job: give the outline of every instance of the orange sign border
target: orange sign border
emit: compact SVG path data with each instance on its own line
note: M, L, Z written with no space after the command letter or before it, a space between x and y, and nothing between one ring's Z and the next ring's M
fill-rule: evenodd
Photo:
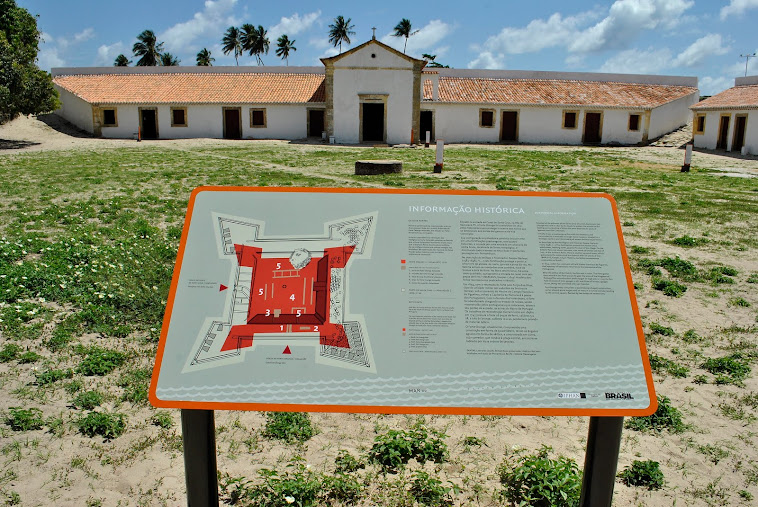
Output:
M149 390L149 401L156 408L167 408L214 410L291 411L353 413L476 415L546 416L649 416L657 410L657 400L646 345L616 203L611 195L604 193L570 192L486 191L422 189L399 189L304 187L258 187L202 186L194 189L190 196L165 312ZM186 401L164 400L158 398L156 392L164 351L190 224L196 198L201 192L249 192L391 194L426 195L491 195L495 196L603 198L609 201L612 208L637 334L638 342L650 400L649 406L641 409L530 408L395 406L262 403Z

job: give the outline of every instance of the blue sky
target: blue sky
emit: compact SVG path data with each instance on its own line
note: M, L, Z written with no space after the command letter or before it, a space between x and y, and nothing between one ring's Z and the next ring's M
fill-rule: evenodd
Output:
M132 0L128 3L97 0L17 0L18 5L39 16L38 25L44 36L38 61L42 69L64 66L109 66L120 52L130 57L137 33L151 28L165 44L165 49L181 59L181 65L195 65L195 54L204 47L210 49L216 65L234 65L233 55L224 55L219 44L227 27L249 23L266 27L271 41L271 51L263 57L264 65L284 65L274 52L277 37L283 33L296 40L297 51L290 55L289 65L320 65L319 58L338 53L328 42L328 26L338 14L351 19L355 27L351 47L371 39L372 27L377 27L377 38L401 50L404 39L390 36L399 19L408 17L417 33L409 39L407 53L418 58L423 53L437 54L437 61L455 68L474 68L639 73L698 76L702 94L712 94L732 86L734 78L745 74L745 59L739 56L758 52L758 40L755 35L758 18L758 0L621 0L601 2L584 0L414 2L389 0L369 3L335 1L322 4L310 1L267 2L246 0ZM748 75L758 75L758 58L749 59ZM246 55L240 59L240 65L255 65L253 57Z

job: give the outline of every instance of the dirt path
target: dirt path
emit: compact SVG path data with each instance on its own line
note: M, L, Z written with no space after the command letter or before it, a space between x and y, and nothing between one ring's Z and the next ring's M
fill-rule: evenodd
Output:
M199 148L238 146L240 142L248 142L272 144L294 144L287 141L267 140L244 141L202 138L198 139L151 140L138 143L131 139L108 139L94 138L53 114L36 117L23 116L0 126L0 156L33 151L105 149L140 146L149 147L154 146L185 151L193 151ZM570 151L591 150L644 162L678 165L683 164L684 150L675 147L663 146L629 147L601 147L538 145L475 145L480 148L498 150ZM692 167L697 168L721 171L730 176L741 177L758 177L758 157L751 155L744 156L727 152L704 150L698 150L693 155ZM275 169L309 174L301 168L295 169L279 165L271 165ZM338 177L315 173L311 175L330 179L342 183L348 181ZM314 142L319 149L327 149L333 146ZM309 145L297 143L307 149ZM207 156L224 156L215 154Z

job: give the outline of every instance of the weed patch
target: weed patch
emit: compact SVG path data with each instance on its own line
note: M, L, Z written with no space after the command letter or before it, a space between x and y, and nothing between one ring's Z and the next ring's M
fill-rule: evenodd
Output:
M126 415L119 413L97 412L90 412L79 419L76 423L81 433L87 436L92 437L99 435L107 439L113 439L123 434L126 428Z
M498 469L500 481L503 486L502 496L509 502L518 505L530 505L551 506L555 505L574 506L578 505L581 491L581 474L577 465L572 459L560 456L556 459L549 458L550 447L543 446L539 453L518 456L514 459L506 458Z
M103 376L109 373L124 363L127 355L121 352L94 347L88 351L86 355L77 368L76 371L86 376Z
M710 373L716 376L716 384L731 384L742 385L742 381L750 374L751 370L748 361L740 351L727 356L707 359L701 366Z
M385 469L393 471L403 466L413 459L422 464L429 460L440 464L448 458L448 448L444 441L445 434L433 429L428 429L418 422L409 430L388 430L385 434L377 435L371 448L368 453L369 462L378 464Z
M31 408L27 409L16 407L10 407L6 419L6 423L13 431L25 431L41 429L44 423L41 410L37 408Z
M708 243L708 238L695 238L688 235L683 235L672 240L671 243L677 246L688 248L690 248L704 245Z
M687 376L690 370L685 366L679 364L669 359L652 354L650 354L649 357L651 369L656 372L661 373L667 373L678 378L683 378Z
M678 282L654 276L652 280L652 287L657 290L662 291L665 295L678 298L682 296L687 289L686 286Z
M281 440L291 443L296 442L303 442L309 439L317 433L312 424L308 413L300 412L270 412L266 414L266 424L262 434L266 437Z
M426 506L449 506L453 505L452 492L457 492L457 488L453 486L444 486L442 481L432 476L424 471L418 470L414 472L411 484L410 493L412 497L419 505Z
M683 433L687 428L683 422L681 413L678 409L671 405L669 397L664 396L658 396L658 407L655 413L649 416L641 417L632 417L626 420L625 427L636 431L652 431L659 432L666 430L671 433Z
M664 484L664 475L659 466L658 462L650 460L640 461L634 460L631 465L618 474L624 484L628 486L641 487L645 487L649 490L658 490L662 488Z
M78 408L86 410L91 410L101 405L104 400L103 394L98 391L91 390L78 393L76 397L72 400L72 404Z
M59 381L64 379L68 379L73 377L74 372L70 369L62 370L64 369L52 369L36 373L36 383L40 386L45 386Z

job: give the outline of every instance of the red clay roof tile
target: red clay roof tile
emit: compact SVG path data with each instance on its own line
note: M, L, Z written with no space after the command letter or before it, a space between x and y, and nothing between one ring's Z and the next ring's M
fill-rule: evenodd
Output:
M692 106L691 109L696 110L721 109L752 108L758 108L758 85L747 85L743 86L737 86L726 90L716 95L710 97Z
M652 108L696 92L697 88L685 86L655 85L634 83L583 81L570 80L508 79L440 77L438 94L440 102L519 104L527 105L594 106L634 108ZM424 82L424 99L431 99L431 82Z
M184 104L215 103L303 103L324 102L324 76L319 74L289 74L277 73L225 74L205 73L201 74L183 73L167 74L109 74L60 76L53 78L56 84L92 104L110 104L145 103L152 104L179 103Z

